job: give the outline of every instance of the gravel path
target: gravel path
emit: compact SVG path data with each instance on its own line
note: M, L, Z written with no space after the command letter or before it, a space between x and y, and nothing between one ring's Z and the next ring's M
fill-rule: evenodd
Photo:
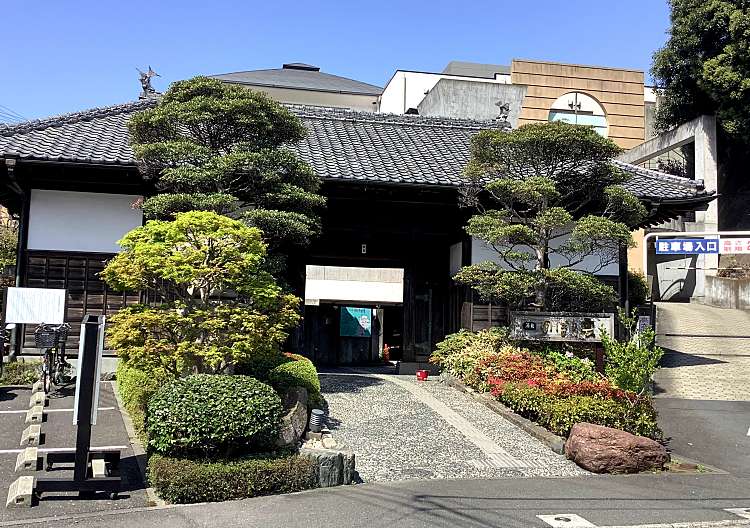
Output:
M387 481L417 479L461 479L527 477L566 477L587 474L577 467L467 395L434 381L419 384L410 377L393 378L354 374L320 374L322 388L329 405L329 425L335 437L349 445L355 451L357 469L363 481ZM494 457L491 451L503 452L509 456ZM426 403L439 407L439 414ZM416 387L398 385L412 382ZM462 423L468 431L459 431Z

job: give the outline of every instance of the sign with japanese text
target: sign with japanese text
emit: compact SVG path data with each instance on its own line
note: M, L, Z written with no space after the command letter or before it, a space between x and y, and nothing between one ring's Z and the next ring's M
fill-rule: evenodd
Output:
M750 254L750 238L722 238L720 242L720 254Z
M539 341L561 341L594 343L601 342L602 331L606 331L610 336L614 335L614 314L598 314L555 312L510 312L510 330L512 339Z
M692 238L694 239L660 239L656 241L656 254L719 254L720 241L716 239Z

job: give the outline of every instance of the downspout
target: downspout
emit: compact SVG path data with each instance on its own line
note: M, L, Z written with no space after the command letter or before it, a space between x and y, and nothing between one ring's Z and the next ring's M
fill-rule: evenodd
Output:
M19 217L18 234L16 261L16 268L15 287L22 287L23 271L26 253L26 248L28 237L28 221L30 204L29 195L22 188L16 179L15 170L17 159L13 157L6 157L5 162L9 182L8 187L13 191L21 198L22 202L21 212ZM19 335L23 337L23 331L19 332L19 325L15 325L11 332L11 351L8 359L13 362L20 353L22 346L22 338L19 339Z

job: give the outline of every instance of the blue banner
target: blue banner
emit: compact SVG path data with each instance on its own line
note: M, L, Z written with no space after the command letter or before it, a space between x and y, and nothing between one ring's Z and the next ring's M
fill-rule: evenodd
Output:
M656 254L719 254L719 239L712 239L694 238L692 239L664 239L656 241Z

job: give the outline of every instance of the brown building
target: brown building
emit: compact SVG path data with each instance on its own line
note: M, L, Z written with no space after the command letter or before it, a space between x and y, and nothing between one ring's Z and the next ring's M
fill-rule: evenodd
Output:
M643 142L645 129L644 94L644 75L642 71L603 67L564 64L542 61L514 59L512 63L510 77L513 85L525 85L527 89L520 112L519 125L561 119L592 125L624 149L629 149Z

